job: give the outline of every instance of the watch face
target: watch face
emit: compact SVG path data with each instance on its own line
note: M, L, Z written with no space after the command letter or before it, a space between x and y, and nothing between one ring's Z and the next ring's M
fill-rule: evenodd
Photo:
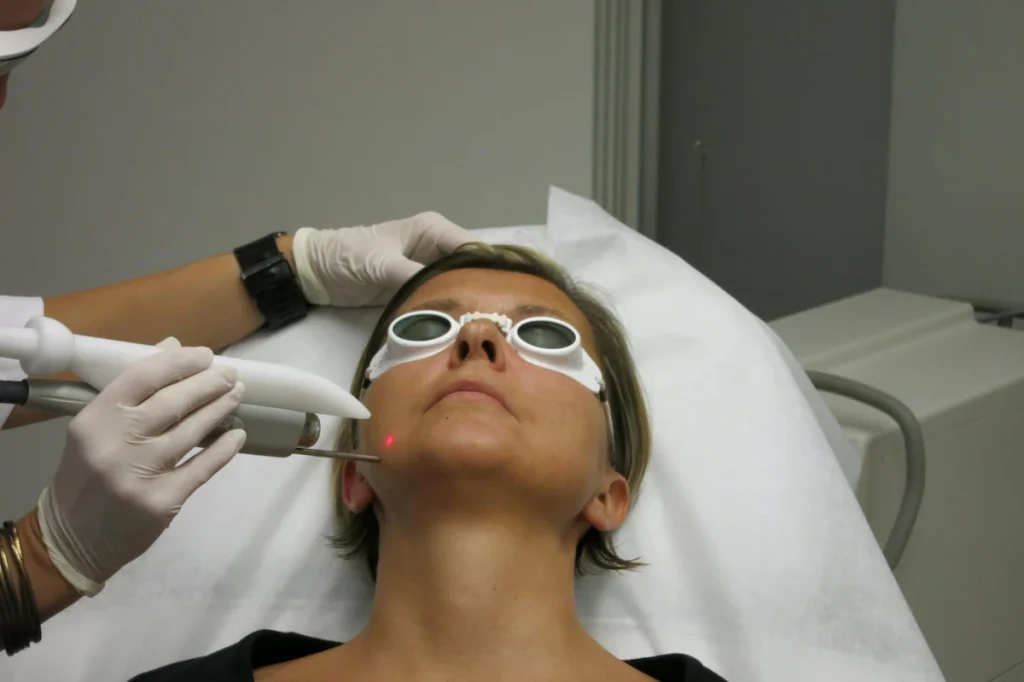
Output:
M273 288L283 281L293 278L290 266L281 254L276 254L270 258L263 260L246 269L242 275L244 281L260 292Z
M235 249L236 258L245 273L253 273L263 269L269 264L283 258L277 246L273 235L269 235Z
M269 265L265 271L267 275L267 280L277 286L283 284L291 284L294 280L294 274L289 264L283 255L279 254Z

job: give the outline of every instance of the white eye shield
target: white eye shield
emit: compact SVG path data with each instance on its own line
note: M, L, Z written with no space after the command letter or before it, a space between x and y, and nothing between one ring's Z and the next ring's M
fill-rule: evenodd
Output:
M77 0L54 0L47 9L31 26L23 29L8 31L0 31L0 75L7 73L32 53L66 23L75 8Z
M518 355L531 364L562 374L578 382L605 402L605 385L601 370L583 347L579 332L565 321L550 317L530 317L513 324L511 319L502 314L474 312L463 315L457 320L444 312L425 310L402 314L389 325L386 344L375 354L366 371L364 387L394 367L438 354L455 343L463 326L477 320L487 320L494 323L503 333L507 342Z

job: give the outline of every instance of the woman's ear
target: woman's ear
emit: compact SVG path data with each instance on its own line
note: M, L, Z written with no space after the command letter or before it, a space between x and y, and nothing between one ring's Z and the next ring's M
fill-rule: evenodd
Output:
M599 531L606 532L617 530L624 522L628 513L630 497L629 487L625 478L617 472L610 470L604 474L604 482L583 510L582 516L590 526Z
M358 513L367 509L374 502L375 494L368 481L359 470L356 462L346 461L342 473L342 495L345 506L353 513Z

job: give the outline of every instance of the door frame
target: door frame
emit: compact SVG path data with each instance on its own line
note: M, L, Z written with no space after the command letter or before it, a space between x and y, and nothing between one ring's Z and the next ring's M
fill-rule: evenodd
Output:
M661 46L661 20L662 0L595 0L594 49L594 123L592 191L595 201L622 222L652 239L657 239L658 136Z

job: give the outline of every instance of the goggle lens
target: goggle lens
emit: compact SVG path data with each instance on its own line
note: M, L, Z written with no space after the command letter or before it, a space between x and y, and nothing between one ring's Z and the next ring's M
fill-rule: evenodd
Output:
M560 350L572 346L576 340L576 335L569 327L549 320L535 320L525 322L518 327L517 334L523 342L537 348L548 350Z
M392 330L395 335L401 339L412 342L426 342L440 338L450 331L452 327L451 321L435 313L426 312L410 315L399 320L395 323Z

